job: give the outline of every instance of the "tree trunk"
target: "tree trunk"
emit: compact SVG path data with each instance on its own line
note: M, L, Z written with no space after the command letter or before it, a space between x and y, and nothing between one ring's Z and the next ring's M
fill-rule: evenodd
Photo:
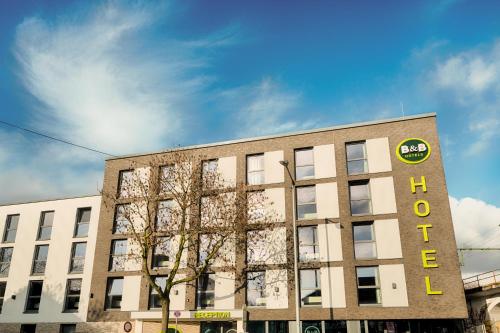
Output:
M169 313L170 305L170 301L169 299L165 299L161 301L162 307L162 316L161 333L168 333Z

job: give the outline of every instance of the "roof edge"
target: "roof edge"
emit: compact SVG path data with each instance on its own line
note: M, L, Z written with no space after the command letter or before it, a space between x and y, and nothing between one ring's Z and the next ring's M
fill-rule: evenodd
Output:
M88 194L90 195L74 196L70 197L54 198L35 200L31 201L4 203L0 203L0 207L11 206L17 205L30 204L46 202L59 201L75 199L84 198L97 197L101 197L101 195L99 194L93 194L95 195Z
M428 113L425 113L407 116L391 118L379 120L368 121L320 128L297 131L285 133L260 136L222 141L211 143L186 146L182 147L178 147L152 152L148 152L136 154L130 154L108 158L104 161L124 159L135 157L147 156L148 155L166 153L171 152L221 146L240 143L277 138L292 136L336 130L343 129L366 126L395 122L417 119L424 118L435 117L437 116L435 112Z

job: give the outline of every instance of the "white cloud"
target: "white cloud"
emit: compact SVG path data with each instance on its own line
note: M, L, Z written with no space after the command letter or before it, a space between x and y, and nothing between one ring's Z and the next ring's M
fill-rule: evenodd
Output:
M201 97L213 79L203 74L210 64L212 50L236 43L238 26L234 25L193 40L177 40L165 26L171 11L167 3L162 1L141 1L127 2L109 1L102 4L88 6L85 11L77 10L53 20L35 16L27 18L17 26L13 51L18 62L18 77L34 99L26 99L28 110L26 126L54 136L114 154L141 152L169 147L191 133L181 127L189 119L194 117ZM29 135L25 136L0 129L0 183L5 190L0 192L0 202L6 202L95 193L102 182L103 156Z
M302 101L302 97L300 93L288 90L275 79L268 77L256 83L245 86L227 90L220 94L220 96L225 109L236 111L238 135L245 136L252 136L278 133L314 127L315 120L303 122L296 116Z
M480 200L472 198L467 198L457 199L450 196L450 204L458 248L491 248L493 247L500 248L500 208L486 203ZM461 270L464 275L471 275L488 271L500 268L500 251L466 251L464 255L464 265Z
M193 97L205 87L209 79L200 73L199 69L208 66L201 52L208 49L231 43L234 38L231 29L195 41L177 41L169 37L152 38L148 29L158 26L162 20L168 18L168 7L157 2L149 3L139 2L122 6L115 2L108 2L85 16L66 17L55 22L51 22L35 17L29 18L17 27L15 50L16 57L20 65L19 75L27 89L38 102L37 114L32 123L38 128L79 143L96 147L115 154L126 153L162 148L171 144L171 139L180 133L179 129L192 105Z

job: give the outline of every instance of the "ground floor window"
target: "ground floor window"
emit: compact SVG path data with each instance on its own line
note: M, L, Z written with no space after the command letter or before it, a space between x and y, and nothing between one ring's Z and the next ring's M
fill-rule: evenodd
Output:
M230 330L232 329L236 330L236 322L201 322L201 326L200 333L226 333Z
M36 331L36 325L34 324L22 324L21 326L20 333L35 333Z
M61 324L60 331L60 333L75 333L76 331L76 324Z
M288 322L286 321L269 321L268 324L268 333L288 333Z
M302 333L322 333L322 326L321 321L302 321Z
M347 326L346 321L340 320L331 320L329 321L325 321L324 323L325 327L324 333L347 333Z

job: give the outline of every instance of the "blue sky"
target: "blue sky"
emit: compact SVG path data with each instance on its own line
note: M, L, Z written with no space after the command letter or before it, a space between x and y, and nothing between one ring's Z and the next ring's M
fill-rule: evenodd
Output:
M500 120L500 4L497 0L385 1L97 1L25 1L3 0L0 4L0 119L38 130L51 135L115 154L135 153L184 145L400 116L402 102L406 114L437 112L449 192L457 201L469 197L492 211L485 233L500 219L500 175L499 135ZM5 202L97 192L102 180L103 157L0 126L0 182L5 190L0 195L0 201Z

